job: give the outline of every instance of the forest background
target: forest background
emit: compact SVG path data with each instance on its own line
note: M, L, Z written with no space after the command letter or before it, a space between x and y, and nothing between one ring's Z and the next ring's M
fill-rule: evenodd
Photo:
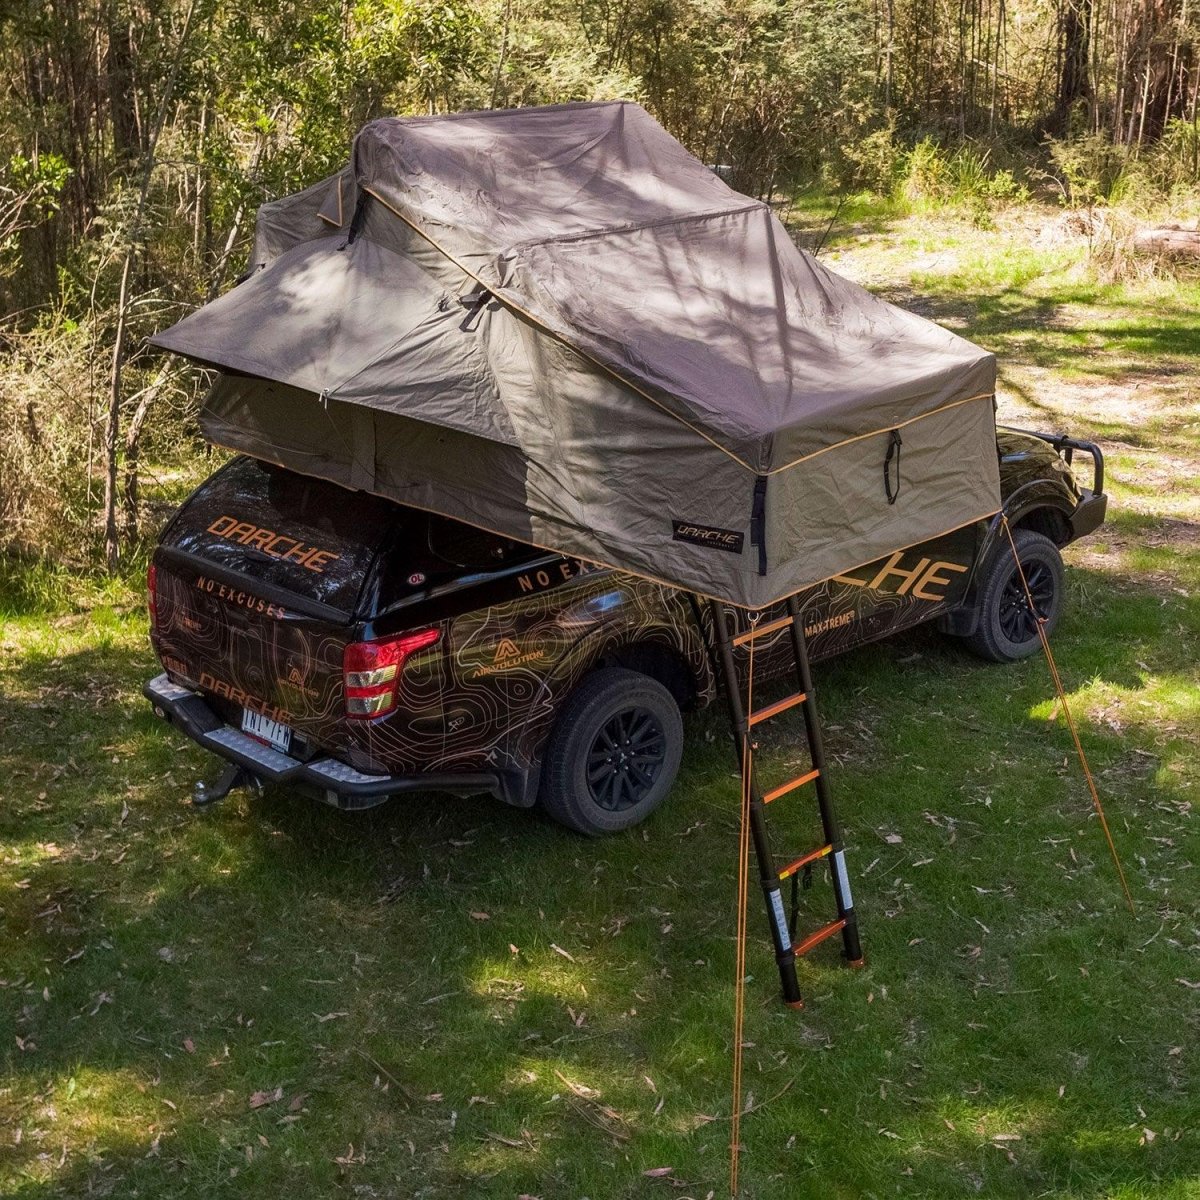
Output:
M1120 270L1121 247L1140 220L1195 217L1200 176L1200 17L1193 0L453 0L9 0L0 9L0 348L0 568L8 577L42 563L73 572L136 568L162 512L181 497L204 464L195 418L204 376L147 348L145 337L228 287L239 274L258 203L305 186L344 165L355 130L375 116L619 97L638 99L701 160L720 167L737 189L787 206L797 195L872 196L893 207L953 207L985 227L998 209L1050 203L1081 211L1099 262Z

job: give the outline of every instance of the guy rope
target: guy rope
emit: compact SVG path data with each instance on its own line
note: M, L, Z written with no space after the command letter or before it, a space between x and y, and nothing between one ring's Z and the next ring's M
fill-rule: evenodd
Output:
M835 933L842 934L844 956L853 967L863 963L838 817L828 788L821 733L799 601L794 595L786 601L786 616L763 623L761 611L750 614L747 632L731 634L729 610L717 601L711 602L712 634L722 671L740 768L740 806L738 852L730 1166L730 1194L739 1196L745 1008L745 979L751 844L755 850L785 1002L794 1008L802 1008L795 960ZM763 793L755 780L753 728L758 724L797 706L802 708L811 769ZM777 869L768 844L764 809L769 803L810 783L814 785L823 827L824 843ZM1134 902L1044 627L1046 618L1037 611L1006 515L1001 514L1001 522L1061 707L1130 912L1135 913ZM754 664L756 640L787 627L798 690L758 710L754 709ZM801 876L808 887L815 862L827 858L838 917L797 942L798 892ZM743 705L739 670L733 651L745 646L745 700ZM780 884L791 880L791 913L785 918Z

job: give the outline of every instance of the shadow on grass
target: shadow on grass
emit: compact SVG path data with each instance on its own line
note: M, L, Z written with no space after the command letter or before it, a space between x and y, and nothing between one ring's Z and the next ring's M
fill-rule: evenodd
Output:
M995 290L969 289L955 283L953 275L918 278L911 287L887 288L887 298L932 319L952 325L969 337L1012 357L1038 366L1081 370L1101 377L1122 375L1143 368L1152 360L1156 376L1200 365L1200 342L1197 338L1195 311L1190 306L1157 303L1151 312L1136 320L1129 317L1130 301L1079 300L1056 294L1045 296L1030 295L1021 285ZM1112 320L1097 320L1095 309L1112 307ZM1082 365L1071 360L1082 351L1090 352ZM1086 318L1075 315L1080 306L1086 311Z
M18 665L0 698L2 835L20 869L3 893L7 1022L5 1124L24 1131L13 1176L18 1196L273 1194L290 1185L313 1195L645 1197L666 1186L641 1172L670 1164L691 1195L722 1188L727 1125L728 1095L736 777L718 713L691 720L686 765L672 802L642 830L594 843L486 799L416 798L352 817L275 792L197 815L182 804L188 780L211 764L150 716L133 692L148 667L113 648ZM1200 1149L1189 1127L1194 1065L1171 1048L1196 1043L1188 936L1188 794L1169 769L1181 750L1153 710L1141 721L1083 726L1139 898L1154 917L1128 923L1059 725L1044 718L1051 691L1040 662L990 669L923 629L818 668L870 965L863 974L838 971L831 951L804 963L805 1012L781 1009L759 908L752 898L747 1081L762 1109L746 1120L744 1173L757 1197L923 1195L1160 1194L1200 1176ZM1067 686L1105 687L1136 702L1149 674L1196 686L1194 648L1173 631L1200 618L1195 602L1085 570L1059 645ZM813 838L812 812L796 805L774 819L781 853ZM784 738L764 744L765 767L778 770L795 751ZM806 899L818 921L830 901L822 879Z

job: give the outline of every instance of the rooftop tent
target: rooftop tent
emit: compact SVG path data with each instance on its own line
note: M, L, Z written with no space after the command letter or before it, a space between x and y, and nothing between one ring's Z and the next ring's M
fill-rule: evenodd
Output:
M358 133L349 166L336 176L260 209L249 278L152 340L158 345L221 369L202 412L202 429L218 444L530 542L747 607L759 608L803 587L997 511L1000 502L993 410L995 360L976 346L839 278L795 246L768 207L734 192L632 103L613 102L374 121Z

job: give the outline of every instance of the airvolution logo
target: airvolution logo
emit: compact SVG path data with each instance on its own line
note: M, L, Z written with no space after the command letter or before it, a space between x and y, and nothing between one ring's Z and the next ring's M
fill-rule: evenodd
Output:
M523 650L511 639L503 638L497 644L492 664L479 666L472 673L472 678L484 677L539 662L547 656L543 649Z

